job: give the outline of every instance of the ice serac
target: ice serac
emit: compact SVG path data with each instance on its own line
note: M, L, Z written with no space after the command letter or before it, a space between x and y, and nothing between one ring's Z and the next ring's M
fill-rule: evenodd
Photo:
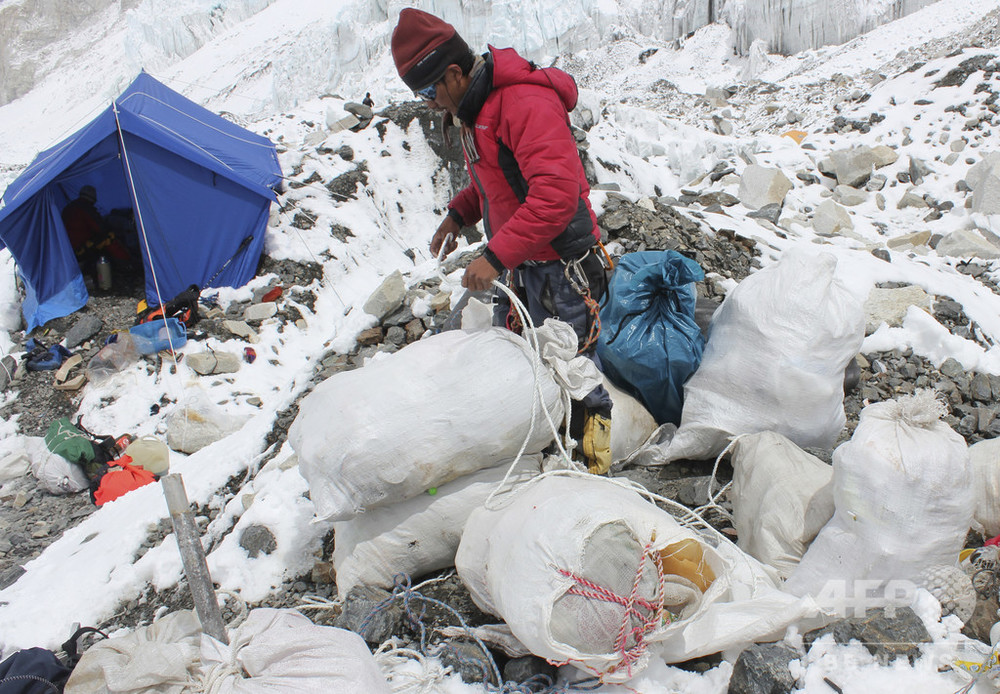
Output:
M724 6L717 18L726 21L734 30L735 48L740 55L748 54L755 39L767 41L770 52L790 55L804 50L843 43L888 22L901 18L933 3L936 0L732 0L724 1Z

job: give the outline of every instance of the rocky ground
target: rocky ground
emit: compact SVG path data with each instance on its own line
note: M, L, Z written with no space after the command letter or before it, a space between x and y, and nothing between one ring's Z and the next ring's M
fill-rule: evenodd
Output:
M679 198L653 198L634 203L612 191L599 222L609 242L616 242L623 251L674 249L698 261L708 278L699 285L699 319L704 323L723 296L720 281L740 281L760 265L757 243L721 225L711 226L706 215L723 211L738 201L720 188L734 168L724 161L715 170L688 186ZM840 440L848 440L863 406L929 386L945 396L949 410L946 421L970 443L1000 435L1000 377L968 373L952 359L937 368L910 351L861 354L845 376L845 409L848 421ZM7 487L0 501L0 589L13 583L23 571L22 566L94 509L86 493L67 496L47 495L28 479ZM368 610L387 596L372 590L337 601L331 557L335 539L331 533L311 573L292 577L264 602L269 607L304 607L317 623L335 623L361 630ZM416 318L406 308L389 313L376 328L363 332L351 353L327 353L317 369L314 382L359 365L376 351L395 351L430 330L440 330L449 324L448 304L437 301L432 317ZM35 330L31 336L50 345L68 337L85 319L98 327L70 347L90 359L112 331L125 329L132 324L139 288L116 284L117 290L97 297L85 310ZM42 436L51 420L76 414L77 394L52 389L52 372L19 372L7 387L16 393L0 416L17 416L22 434ZM680 461L658 469L626 469L617 473L645 484L650 490L695 509L704 503L713 461ZM147 623L161 610L192 607L189 592L184 582L169 591L150 592L121 606L116 614L97 627L107 630ZM418 104L399 104L380 112L372 127L383 127L389 119L404 128L417 118L443 165L460 185L465 175L456 148L444 148L427 110ZM967 126L965 137L972 142L988 138L1000 117L995 117L998 87L992 76L1000 68L992 58L965 68L982 74L984 87L976 124ZM775 97L762 84L734 91L731 100L748 114L742 126L779 129L791 123L766 107ZM471 626L494 621L476 610L458 578L444 573L420 592L453 607ZM311 301L307 286L322 273L320 267L263 259L260 273L275 273L280 284L306 306ZM989 346L976 326L950 296L930 296L927 303L935 318L954 333ZM419 636L398 603L380 619L363 625L366 637L375 644L394 633L411 642ZM361 160L350 172L328 180L306 178L289 186L323 185L334 200L354 196L366 181L366 164ZM247 305L234 305L214 313L209 305L192 335L228 335L224 320L241 318ZM968 632L985 641L997 608L995 597L981 598ZM812 210L794 211L791 221L778 210L762 210L761 222L787 229L791 223L816 223ZM272 551L274 539L265 528L258 528L240 538L248 553ZM997 292L989 261L959 263L958 269ZM542 662L510 660L494 651L499 662L511 668L511 677L550 672ZM294 405L277 417L267 444L282 443L298 410ZM845 118L830 123L836 132L863 131L879 118ZM474 661L468 679L483 679L474 662L484 662L478 654L465 651L465 643L452 661L458 668ZM456 624L456 615L435 606L421 620L431 626ZM159 544L172 529L166 520L151 532L140 553ZM309 229L316 220L289 204L285 210L298 228ZM822 178L839 179L837 170L819 170L798 176L809 185L820 185ZM922 640L912 624L893 623L897 640ZM724 516L715 512L706 519L730 537L735 533ZM229 497L216 507L194 509L199 522L213 518ZM929 214L948 211L945 201L922 199ZM718 107L707 101L698 103L698 118L710 119ZM439 281L430 280L409 291L434 295ZM587 161L586 132L578 131L582 154L591 172L596 163ZM228 495L237 495L247 471L230 482ZM709 657L687 665L695 670L710 667L718 659ZM911 247L930 246L941 240L928 237L910 240ZM349 148L319 154L354 160ZM911 165L901 185L922 174L919 166ZM718 481L725 483L733 471L723 460ZM785 657L761 646L750 656ZM158 355L146 357L150 374L159 371ZM857 184L866 194L879 192L867 180ZM240 606L227 602L224 617L233 617ZM329 232L347 239L350 229L338 226ZM293 323L299 316L290 308L281 318ZM468 255L448 261L453 268L469 261ZM984 538L970 534L968 546L980 546ZM829 462L832 451L810 451ZM981 42L999 39L985 29ZM741 667L752 678L753 665L749 660ZM849 97L850 103L865 103L862 94ZM841 201L852 192L840 189L835 195ZM722 132L724 119L712 123ZM901 289L889 284L879 289ZM465 230L472 241L476 232Z

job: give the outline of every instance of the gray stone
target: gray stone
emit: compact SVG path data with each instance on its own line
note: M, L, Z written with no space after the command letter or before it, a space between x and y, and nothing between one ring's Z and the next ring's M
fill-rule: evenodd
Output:
M871 148L864 146L836 151L830 154L829 159L831 168L839 184L857 187L864 184L871 175L877 160Z
M17 376L18 364L12 355L5 355L0 361L0 392L4 391L7 387Z
M974 257L982 259L994 259L1000 257L1000 247L973 229L959 229L943 237L938 243L935 249L938 255L962 258Z
M776 225L778 223L782 209L782 205L779 203L770 203L756 210L750 212L745 215L749 218L754 218L765 219Z
M853 230L854 226L850 215L845 208L832 200L828 199L821 203L816 209L812 221L813 227L817 234L831 236L841 231L848 230Z
M386 332L386 341L397 346L402 345L406 343L406 332L402 327L396 326L391 326Z
M949 357L940 365L939 370L942 375L950 379L954 379L965 374L966 372L965 368L958 361L953 358Z
M271 530L265 526L257 524L253 524L244 529L240 537L239 543L241 547L247 551L250 558L257 558L260 554L269 555L277 548L276 540Z
M336 153L345 161L353 161L355 157L355 153L353 149L348 145L345 144L336 150Z
M356 117L358 121L356 125L351 127L352 130L358 130L362 129L368 125L372 119L374 114L371 108L363 104L355 102L348 102L344 104L344 110Z
M522 684L533 678L548 677L550 681L554 682L558 681L558 669L543 659L532 655L510 659L504 666L502 671L504 682L512 682L518 684Z
M277 305L273 302L265 302L250 305L244 312L244 320L250 323L263 321L276 315L277 311Z
M698 203L706 207L717 204L723 206L731 206L740 202L739 198L729 193L722 191L715 191L703 194L698 197Z
M906 657L911 663L921 656L920 643L931 643L931 638L923 623L913 610L907 606L889 608L873 608L868 610L865 616L839 620L825 627L806 633L803 638L808 649L816 640L827 634L832 634L835 641L840 644L847 644L852 640L856 640L868 650L882 665L886 665L899 657Z
M703 505L708 502L708 490L712 477L704 476L706 477L696 477L685 480L677 492L677 501L689 507L695 507Z
M879 248L879 249L872 249L872 255L886 262L891 262L891 255L888 250Z
M16 564L0 571L0 591L12 585L25 573L25 569L20 565Z
M488 684L499 685L488 655L476 644L468 641L448 641L443 644L439 653L439 658L445 666L449 666L458 673L464 682L471 684Z
M781 204L788 191L792 188L792 184L780 169L764 167L755 164L745 167L741 177L738 195L741 202L750 209L758 209L768 204Z
M893 164L898 160L899 156L896 150L886 145L879 145L872 148L871 151L875 161L875 168L881 168Z
M932 172L927 164L921 159L911 156L908 170L910 181L915 185L919 185L925 176Z
M366 313L374 316L380 321L401 306L406 296L406 286L401 274L397 269L386 278L364 304L363 309Z
M910 191L906 191L897 204L897 209L903 209L908 207L921 208L925 208L930 207L923 197Z
M982 373L978 373L974 375L970 384L970 394L973 399L982 402L989 402L993 399L992 388L989 375Z
M802 658L797 650L781 643L753 644L742 652L733 668L728 687L727 694L786 694L794 690L798 684L788 668L791 661Z
M971 168L965 179L972 189L972 211L978 213L986 215L1000 214L1000 152L993 152L985 159Z
M201 375L221 374L238 372L241 367L240 357L231 353L216 351L206 351L187 355L186 362L190 368Z
M97 315L84 315L66 332L65 341L65 346L71 350L78 346L98 333L103 328L103 321Z
M866 185L866 190L873 192L881 191L885 186L887 179L885 175L881 174L873 174Z
M916 306L926 310L930 309L931 301L930 297L921 287L914 285L904 287L894 288L873 287L864 303L864 309L866 320L866 334L872 334L883 322L892 327L900 327L910 306Z
M839 185L834 190L834 199L845 206L855 206L861 204L866 201L867 195L865 192L849 186Z
M259 342L259 337L255 330L248 325L245 321L237 320L225 320L222 324L224 328L236 336L241 337L254 344Z
M351 589L344 601L341 613L334 622L334 626L352 631L360 635L369 643L380 644L393 635L399 633L403 618L403 607L399 600L390 600L391 596L387 591L372 586L358 585Z

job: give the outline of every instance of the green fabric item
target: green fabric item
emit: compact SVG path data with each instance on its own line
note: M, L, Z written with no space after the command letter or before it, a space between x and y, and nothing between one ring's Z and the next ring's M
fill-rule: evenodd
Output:
M69 462L84 465L94 460L95 456L91 438L75 427L69 419L64 417L52 422L45 435L44 440L46 445L51 452L60 455Z

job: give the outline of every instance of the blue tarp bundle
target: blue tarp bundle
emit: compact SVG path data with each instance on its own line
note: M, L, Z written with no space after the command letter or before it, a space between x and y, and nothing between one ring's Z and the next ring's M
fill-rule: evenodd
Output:
M674 251L643 251L624 255L619 261L610 282L607 300L600 313L602 326L597 349L603 369L612 382L637 396L660 424L680 422L683 400L683 385L700 364L705 342L695 319L696 292L694 283L704 279L704 272L696 262Z
M231 257L233 261L211 282L211 286L242 286L254 276L262 248L270 207L282 177L275 148L271 141L232 123L176 93L143 72L112 105L79 131L43 153L5 190L0 207L0 241L12 252L27 290L23 310L29 331L53 318L69 314L87 304L88 295L61 217L61 210L87 184L97 188L99 211L131 207L142 224L139 236L146 279L146 298L152 304L159 303L153 281L153 271L165 302L193 284L202 288ZM237 253L246 237L252 237L248 245Z

